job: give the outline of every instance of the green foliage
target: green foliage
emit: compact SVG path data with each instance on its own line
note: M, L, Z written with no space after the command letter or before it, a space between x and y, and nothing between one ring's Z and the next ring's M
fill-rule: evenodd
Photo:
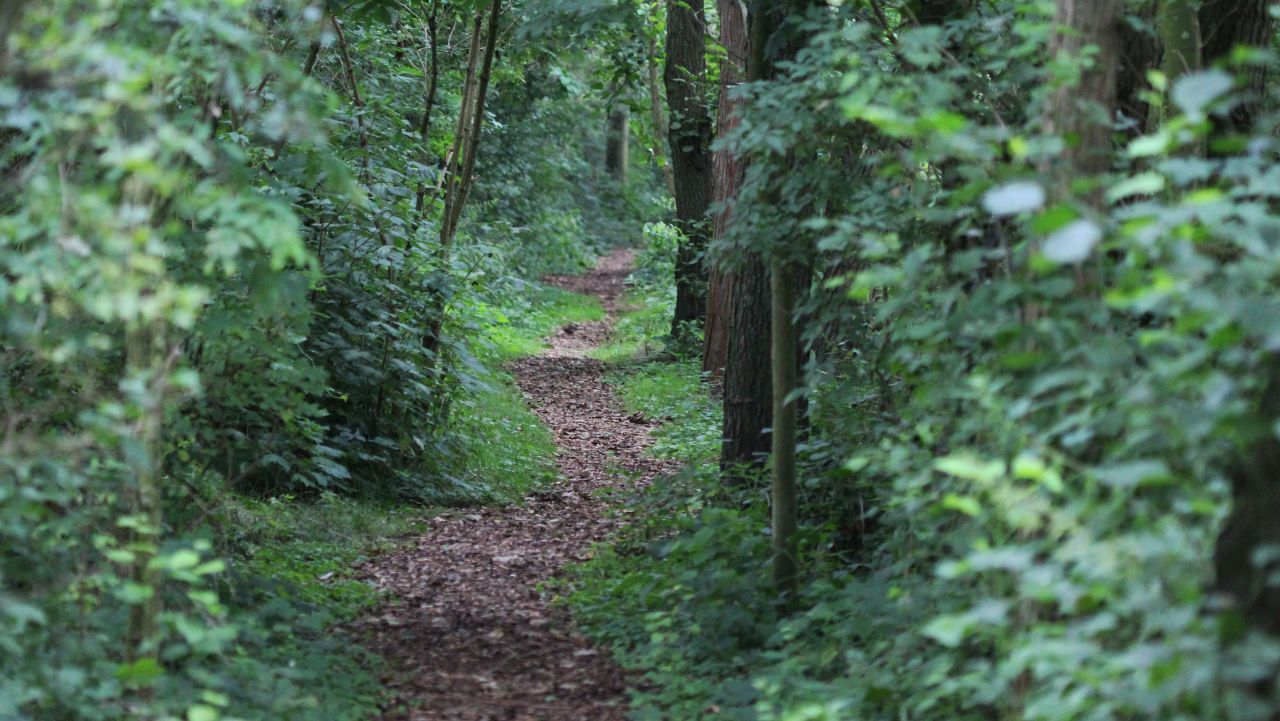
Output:
M676 347L670 336L671 317L675 302L675 290L671 284L679 230L667 222L647 223L644 227L645 242L634 261L633 270L628 279L628 290L624 298L624 311L617 320L612 334L603 345L592 351L592 356L610 363L624 365L665 353L670 355L689 349ZM682 352L677 355L688 357L688 353Z
M1111 173L1086 178L1060 166L1065 140L1045 133L1046 89L1079 74L1078 60L1045 58L1051 26L1041 4L982 3L936 27L914 27L903 10L904 26L889 40L875 14L856 5L822 9L820 21L789 27L808 38L777 80L743 87L743 124L726 142L749 164L730 235L713 252L730 268L747 251L815 263L802 314L806 333L808 433L801 447L804 581L784 616L760 598L767 559L764 512L750 496L681 481L657 483L636 514L651 518L581 570L573 599L592 633L615 646L624 661L651 674L637 718L717 717L784 721L858 719L1269 718L1274 712L1280 648L1215 591L1215 569L1230 575L1271 568L1273 523L1251 555L1222 534L1241 466L1269 469L1275 410L1259 405L1274 385L1275 216L1265 180L1275 174L1274 93L1255 108L1255 127L1240 136L1225 130L1224 111L1248 98L1228 66L1186 76L1169 88L1170 115L1161 125L1120 135ZM747 619L726 628L727 598L736 599ZM1215 554L1238 554L1235 568L1215 567ZM710 432L706 419L679 434Z
M366 608L375 595L349 576L350 563L385 537L408 529L386 509L333 496L452 502L513 499L550 474L551 440L495 365L537 347L533 340L557 319L598 317L599 309L578 299L527 287L512 273L581 268L602 243L583 230L592 213L609 216L608 203L579 192L591 185L586 154L599 137L597 116L568 107L564 93L527 105L513 97L525 83L526 47L512 46L494 80L511 101L491 105L493 138L502 143L476 192L486 218L468 224L453 255L440 254L434 189L458 108L463 42L439 43L439 92L429 135L419 138L429 54L422 33L426 6L339 9L290 0L163 0L12 2L0 10L0 333L0 398L5 430L0 457L0 719L111 719L357 719L374 713L378 695L373 665L334 624ZM505 146L543 122L574 143L557 159L534 144ZM442 24L452 24L475 3L440 3ZM568 86L584 59L566 54ZM425 342L444 314L444 342ZM521 203L502 203L515 180Z
M669 363L652 363L615 373L610 380L617 388L627 410L632 413L640 413L663 422L655 431L652 452L656 457L673 459L694 465L716 461L719 456L722 407L706 393L698 361L688 360Z
M538 283L519 282L515 284L501 299L501 307L490 306L477 299L477 305L467 314L483 320L485 327L483 335L478 344L482 357L491 362L503 362L537 353L546 345L544 339L566 324L598 321L603 318L604 312L599 300L594 297L570 292Z

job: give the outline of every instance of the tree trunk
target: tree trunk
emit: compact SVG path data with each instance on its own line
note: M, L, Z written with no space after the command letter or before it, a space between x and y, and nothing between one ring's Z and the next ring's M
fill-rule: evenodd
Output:
M1080 175L1094 175L1109 170L1112 156L1113 115L1116 103L1117 72L1120 55L1119 29L1124 0L1057 0L1057 28L1050 46L1051 55L1081 59L1089 48L1097 48L1088 65L1083 69L1078 83L1058 88L1051 96L1045 117L1046 130L1065 137L1068 147L1063 156L1061 179L1065 180Z
M676 301L671 334L680 336L686 324L702 321L706 308L706 275L703 257L709 235L708 215L712 194L712 168L710 148L712 136L712 121L706 104L705 13L703 0L669 0L667 11L666 65L664 76L670 116L668 130L675 184L676 222L682 234L675 266Z
M655 35L648 38L647 55L647 90L649 94L651 122L653 126L654 143L652 151L656 160L661 167L668 194L674 199L676 192L674 173L665 148L668 129L662 110L663 102L659 82L657 40Z
M1158 0L1156 14L1156 29L1161 51L1161 70L1170 85L1180 77L1201 68L1201 49L1200 26L1197 11L1198 0ZM1152 107L1148 125L1153 129L1164 121L1167 109L1162 102Z
M1162 69L1166 77L1170 82L1201 67L1201 48L1200 25L1197 13L1198 2L1194 0L1160 0L1158 11L1158 31L1163 49Z
M794 264L783 258L775 258L772 263L771 313L772 419L772 522L773 580L779 590L790 593L795 587L798 564L794 537L797 526L796 482L797 478L796 446L797 434L797 399L791 397L798 385L797 331L794 319L798 292L798 270Z
M477 15L473 28L467 68L454 143L448 160L444 178L444 205L437 253L441 264L447 266L452 247L473 179L475 163L483 123L485 103L496 48L501 11L501 0L493 0L490 6L487 32L482 36L484 13ZM445 310L443 296L437 294L434 317L430 320L423 346L434 353L439 351ZM483 62L480 59L483 46Z
M1232 484L1233 498L1232 509L1218 539L1214 555L1217 589L1230 597L1240 614L1255 627L1272 634L1280 634L1280 587L1272 579L1277 569L1275 562L1265 565L1255 564L1255 554L1260 548L1280 546L1280 460L1280 444L1272 430L1280 414L1280 356L1272 356L1265 371L1271 375L1252 424L1255 440L1243 450L1242 459L1226 473Z
M771 376L768 351L770 344L770 287L768 269L757 254L751 254L742 266L731 275L733 303L730 311L727 357L724 373L722 445L721 466L730 482L741 482L746 477L742 467L761 468L771 443L764 432L771 424Z
M625 185L629 170L629 121L630 113L628 105L617 103L609 113L607 122L606 153L605 163L607 172L619 185Z
M130 606L124 640L126 658L130 663L145 658L154 658L158 650L153 644L157 623L162 610L162 595L159 575L151 564L157 553L163 533L164 520L159 467L163 459L162 435L165 395L164 358L160 351L163 335L160 331L145 327L129 330L126 334L126 366L130 375L141 376L148 387L143 399L142 413L135 423L132 435L138 449L127 461L136 483L128 495L137 524L131 529L132 544L138 549L131 570L131 582L150 593L146 598Z
M1148 80L1148 72L1159 65L1160 51L1158 39L1153 30L1156 24L1157 7L1155 1L1147 0L1137 7L1130 7L1129 14L1137 19L1136 23L1122 22L1119 27L1120 43L1122 50L1117 75L1116 106L1120 129L1131 139L1148 132L1147 122L1154 116L1154 109L1143 95L1152 89Z
M423 111L419 125L420 151L420 164L424 169L429 161L431 119L437 91L439 69L438 54L438 5L434 4L424 32L429 45L430 59L430 67ZM424 218L426 211L427 182L425 178L419 181L415 203L415 215L414 228L418 227Z
M1203 0L1200 9L1200 21L1203 42L1202 57L1206 64L1228 57L1234 48L1241 45L1259 48L1269 48L1274 25L1268 9L1271 0ZM1266 87L1266 68L1260 65L1249 72L1247 87L1253 97L1231 110L1230 127L1237 132L1248 132Z
M720 82L715 137L724 138L736 128L739 122L736 112L740 102L730 96L743 77L743 69L748 52L747 23L743 5L737 0L716 0L720 23L720 42L728 54L720 66ZM702 369L714 382L722 379L728 356L731 319L733 275L710 262L704 326L704 341ZM736 197L745 169L744 164L726 148L721 148L713 153L713 202L721 209L712 217L712 242L725 236L731 217L730 205Z

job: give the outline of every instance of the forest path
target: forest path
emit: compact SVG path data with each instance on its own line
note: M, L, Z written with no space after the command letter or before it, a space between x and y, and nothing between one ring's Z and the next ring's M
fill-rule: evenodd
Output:
M588 275L552 277L548 281L565 289L599 296L607 312L604 321L565 326L549 339L551 347L539 355L517 361L510 366L533 411L553 430L562 479L530 495L522 506L458 510L431 519L431 531L399 551L368 561L362 570L391 596L391 600L358 624L373 648L389 660L393 672L388 682L396 700L384 721L621 721L625 712L625 678L606 651L595 648L574 629L566 611L552 607L537 586L571 562L585 559L592 543L603 539L621 522L604 514L606 502L597 491L652 479L664 466L643 453L651 441L648 426L629 419L603 377L608 366L585 355L609 335L632 258L630 251L617 251L605 257Z

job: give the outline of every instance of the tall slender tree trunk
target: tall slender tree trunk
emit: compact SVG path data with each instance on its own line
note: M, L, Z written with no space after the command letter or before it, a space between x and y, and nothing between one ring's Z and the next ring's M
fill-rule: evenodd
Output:
M137 550L131 573L132 582L149 593L146 598L130 606L125 634L125 653L130 662L155 655L157 651L153 644L158 619L162 609L162 596L158 575L151 564L157 553L164 523L159 467L163 455L161 447L165 392L163 375L164 358L161 352L163 333L148 326L127 331L125 354L129 373L146 379L147 391L142 400L145 405L134 427L132 435L139 451L130 454L129 463L134 481L130 494L135 524L132 529L133 543Z
M1082 72L1078 83L1059 88L1052 94L1045 116L1045 128L1066 138L1069 149L1064 153L1060 177L1064 182L1074 175L1093 175L1109 170L1112 155L1113 117L1117 95L1117 77L1120 55L1120 21L1124 0L1058 0L1056 19L1058 27L1049 46L1053 56L1065 56L1079 60L1089 57L1088 65Z
M706 308L706 274L703 259L710 232L708 213L712 196L712 166L710 148L712 136L712 122L706 102L705 21L704 0L669 0L667 8L666 66L664 76L670 115L668 130L675 184L676 220L683 237L678 248L675 269L676 301L672 324L672 335L681 335L685 324L702 321Z
M786 242L777 243L769 261L771 282L770 301L772 401L771 408L772 429L771 434L772 487L771 491L773 571L773 582L787 604L796 586L799 566L795 535L798 524L797 491L797 459L799 367L799 349L796 313L802 278L807 280L810 260L806 251L794 247L796 238L788 238ZM808 10L810 0L772 0L759 3L760 9L750 31L752 46L749 73L751 79L774 78L776 63L765 52L777 30L792 31L786 24ZM793 34L783 45L781 52L791 58L798 49L801 38ZM768 203L776 204L780 199L771 185Z
M716 0L720 23L719 38L727 57L721 62L715 137L724 138L738 126L737 108L741 103L733 97L735 87L741 82L748 52L747 23L743 4L736 0ZM708 263L708 279L702 369L714 381L722 380L729 353L729 343L733 297L733 272L721 270L716 263ZM722 146L713 153L713 203L721 209L712 216L712 242L725 237L731 218L731 205L742 182L745 166L728 148Z
M676 192L674 173L665 147L668 129L663 113L663 102L659 80L659 63L656 34L648 37L646 70L647 74L647 90L649 98L650 119L653 127L654 143L652 150L654 156L661 168L668 194L674 199Z
M1158 31L1163 49L1162 69L1167 78L1171 81L1201 67L1201 38L1199 17L1197 11L1199 3L1197 0L1160 0L1158 8Z
M484 12L478 14L474 22L462 97L453 147L450 152L444 176L444 202L437 253L442 266L448 264L461 217L472 183L485 111L485 103L495 55L501 14L501 0L493 0L488 9L488 25L484 33ZM437 294L434 310L423 345L434 354L439 351L445 312L445 300L443 294Z
M607 173L620 185L626 184L629 171L630 111L627 105L617 101L609 114L607 120L606 153L605 161Z
M429 146L432 115L437 92L439 70L438 53L438 3L433 3L424 31L430 54L430 66L423 110L418 129L420 142L419 162L423 168L427 167L430 150ZM427 183L425 178L419 181L415 202L415 215L414 228L418 227L426 214Z
M772 263L771 312L772 345L771 350L772 382L772 514L773 576L776 586L783 591L794 591L798 568L797 551L794 538L797 525L797 471L796 448L798 419L797 400L793 395L798 386L797 331L795 321L800 271L795 264L784 258L775 258Z
M1197 10L1199 0L1158 0L1156 12L1156 28L1161 54L1160 68L1166 79L1171 83L1180 77L1201 68L1201 48L1200 25ZM1163 104L1152 105L1148 126L1154 128L1164 120L1167 109Z

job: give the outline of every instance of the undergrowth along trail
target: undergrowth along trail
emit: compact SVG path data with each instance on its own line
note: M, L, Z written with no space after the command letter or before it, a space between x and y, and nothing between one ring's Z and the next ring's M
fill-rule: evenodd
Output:
M384 718L398 721L588 719L608 721L625 717L624 675L606 652L593 646L575 630L565 610L554 607L540 586L567 564L586 558L593 543L604 539L621 521L606 516L603 492L627 483L645 483L665 467L644 453L651 440L648 423L627 415L604 378L608 365L587 355L609 335L632 257L622 249L603 258L594 271L582 276L559 276L548 280L563 289L598 296L607 312L603 320L565 325L548 339L550 348L509 366L536 415L553 431L560 479L528 495L523 504L506 507L458 510L432 519L429 532L395 552L372 559L363 566L364 575L388 593L387 601L355 625L391 666L388 683L395 700Z

